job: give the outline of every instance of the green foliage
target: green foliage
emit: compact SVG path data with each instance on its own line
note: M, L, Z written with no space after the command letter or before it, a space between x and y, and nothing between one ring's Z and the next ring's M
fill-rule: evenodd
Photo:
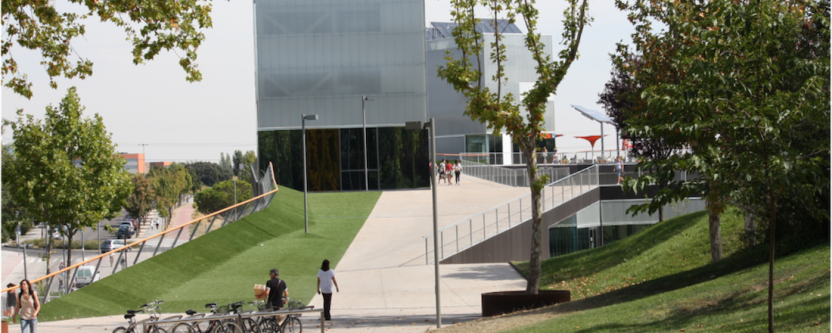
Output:
M192 186L191 174L182 164L172 164L166 168L161 166L156 166L152 167L148 175L155 193L156 207L161 217L169 217L169 210L179 202L181 195L191 190Z
M198 211L204 214L209 214L228 207L234 205L234 185L233 181L225 181L219 183L212 188L206 189L197 193L194 200L197 206ZM242 180L238 180L236 186L236 202L241 202L252 198L252 192L250 183Z
M144 174L132 175L133 186L134 190L127 198L124 208L129 215L140 219L144 219L151 209L151 205L156 198L154 189L151 185L151 180L147 178Z
M318 193L309 195L310 233L304 233L303 194L282 186L269 207L138 264L93 284L44 304L38 320L47 321L60 320L61 316L79 318L123 314L125 310L155 299L164 299L163 311L167 313L180 313L190 309L203 309L206 302L225 304L243 299L253 300L252 285L265 283L270 268L279 268L281 279L287 281L290 297L308 303L316 293L315 278L323 258L329 259L335 268L366 219L346 218L333 218L333 216L369 216L381 192Z
M58 107L47 106L45 120L38 120L18 109L18 120L12 123L14 158L2 166L3 189L8 189L13 201L25 208L36 220L46 222L50 227L67 226L69 240L81 227L93 227L101 220L114 218L120 212L126 198L132 190L132 183L124 165L124 161L118 154L103 124L102 118L96 114L92 119L82 117L83 108L73 86Z
M32 98L31 84L26 73L21 73L11 50L14 44L41 53L41 62L50 78L50 87L57 89L56 77L73 78L77 76L83 79L93 74L93 62L77 53L71 44L75 38L84 36L86 31L81 21L96 16L103 22L108 22L124 30L127 40L133 43L133 63L138 65L152 59L163 50L182 50L179 63L187 74L186 80L190 82L201 81L201 75L195 62L197 55L196 51L204 39L201 29L212 27L210 2L203 0L189 0L172 2L135 0L113 2L109 1L90 1L72 0L68 2L81 6L82 10L62 12L62 7L48 1L20 0L16 1L4 1L2 7L2 24L5 29L1 47L4 60L2 67L4 85L24 97Z
M533 6L534 2L505 0L486 1L482 0L452 0L451 18L458 26L452 32L457 47L463 56L456 60L449 51L445 57L447 63L437 69L438 75L466 97L468 104L464 114L474 120L486 124L496 135L505 130L518 145L526 158L532 198L534 205L532 211L533 224L531 261L533 267L526 290L527 293L537 293L539 286L540 248L542 236L541 223L542 214L541 191L547 181L547 175L538 179L537 170L536 145L543 129L545 108L548 98L555 93L577 55L584 27L592 20L587 14L588 4L586 0L567 0L569 6L564 12L563 48L559 54L560 61L554 61L546 53L537 30L539 12ZM533 88L523 96L519 104L511 93L503 94L502 87L508 79L505 75L504 64L508 61L501 31L498 21L503 15L512 25L519 17L526 27L525 46L531 52L538 76ZM496 91L492 91L483 81L484 64L481 53L485 50L483 36L475 29L480 22L474 15L476 6L484 6L492 17L495 31L493 41L490 45L490 59L496 68L491 80L496 83ZM525 118L521 108L526 112ZM475 66L472 59L477 60Z
M198 182L194 180L194 183L200 183L205 186L212 186L217 183L223 181L232 179L232 172L230 168L225 168L219 164L207 162L195 162L191 163L188 163L183 166L191 173L193 179L198 179Z
M31 246L35 246L39 248L46 248L46 238L38 238L24 241L21 243L28 244ZM97 240L88 240L84 242L84 248L88 250L99 250L99 244ZM52 246L55 248L63 248L64 244L64 240L53 240ZM71 244L71 249L81 249L81 244L80 240L74 240Z
M8 187L0 187L0 191L2 195L2 216L0 219L2 222L2 231L0 234L2 237L2 242L6 242L13 238L16 234L17 226L20 225L20 231L23 235L32 228L34 222L33 217L29 214L25 208L17 204L13 201L9 192ZM4 165L15 159L14 155L11 151L12 149L11 145L4 145L2 148L2 162Z

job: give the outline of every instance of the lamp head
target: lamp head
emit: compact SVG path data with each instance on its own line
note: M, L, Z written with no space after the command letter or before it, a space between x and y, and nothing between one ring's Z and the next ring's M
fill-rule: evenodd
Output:
M305 115L302 117L306 120L318 120L318 115Z

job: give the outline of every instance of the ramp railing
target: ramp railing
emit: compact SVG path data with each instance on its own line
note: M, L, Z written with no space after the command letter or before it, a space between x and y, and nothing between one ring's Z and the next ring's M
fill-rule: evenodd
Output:
M67 281L66 287L73 285L77 276L78 268L95 261L94 277L99 272L102 260L112 254L118 257L111 274L115 273L137 263L146 246L149 245L146 253L150 253L150 247L155 246L152 253L147 259L160 254L159 249L166 236L175 234L170 248L174 248L180 240L184 231L190 229L190 236L186 235L187 241L238 220L250 214L268 207L275 195L279 189L274 177L273 167L271 163L260 181L266 191L265 193L247 200L151 236L137 240L125 246L91 258L31 281L32 284L45 283L46 287L44 295L38 295L44 304L54 297L60 297L66 290L57 292L54 296L52 291L56 277ZM138 245L138 250L131 263L128 259L129 253ZM20 287L16 286L0 291L4 293ZM71 275L69 279L63 279L67 274Z

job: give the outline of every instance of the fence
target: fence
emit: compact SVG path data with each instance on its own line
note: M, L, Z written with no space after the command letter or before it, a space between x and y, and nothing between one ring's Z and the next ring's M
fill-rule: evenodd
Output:
M45 280L46 286L46 292L42 295L44 304L54 297L59 297L63 293L51 294L55 278L63 274L71 273L66 286L73 285L77 276L78 268L92 262L96 261L96 265L93 271L93 276L100 270L102 260L112 254L117 254L118 258L112 272L114 275L121 267L122 271L128 267L127 253L135 246L140 246L132 264L135 265L148 242L156 242L151 257L156 256L165 237L169 234L176 234L170 247L175 247L185 229L193 226L187 241L193 240L193 238L211 231L233 222L252 213L262 210L268 206L278 190L271 163L260 181L261 187L267 191L263 194L210 214L158 234L138 240L123 247L97 256L31 281L34 284ZM3 293L20 288L17 286L1 290Z
M509 168L493 165L485 165L463 160L460 161L463 166L463 171L466 176L471 176L510 186L519 187L530 187L527 168ZM553 182L566 177L570 174L568 168L548 167L538 167L538 177L549 175L549 182Z
M531 218L532 195L528 193L445 227L438 230L440 261L496 235ZM542 192L542 212L545 212L594 188L599 186L599 169L596 165L567 176L545 186ZM426 264L431 264L432 250L433 232L423 236L425 243Z

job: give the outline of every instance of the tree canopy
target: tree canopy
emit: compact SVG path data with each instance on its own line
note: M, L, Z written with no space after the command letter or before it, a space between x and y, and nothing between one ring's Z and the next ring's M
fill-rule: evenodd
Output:
M31 115L24 115L23 110L18 110L16 121L10 124L13 131L13 146L14 157L11 161L2 163L3 189L8 189L12 199L36 219L45 222L51 227L65 226L70 243L75 232L84 227L95 227L100 220L114 218L120 211L126 198L132 190L131 178L124 167L125 161L117 152L109 134L105 128L101 117L96 114L91 118L84 118L82 106L73 86L57 108L50 105L46 107L45 120L36 119Z
M198 211L204 214L209 214L228 207L234 205L235 192L234 182L230 180L217 183L214 187L206 189L197 193L194 199ZM239 179L236 183L236 202L241 202L252 198L252 191L251 184Z
M50 78L51 88L58 88L54 77L85 78L93 74L93 62L79 54L73 46L73 39L85 36L86 30L83 20L94 17L123 29L127 40L132 43L133 63L138 65L152 59L163 50L181 51L179 63L186 73L186 80L190 82L200 81L202 76L196 63L197 50L205 38L202 29L212 27L210 0L162 1L131 0L123 1L94 1L68 0L70 4L77 5L73 10L62 11L66 6L50 1L20 0L2 2L3 39L0 48L3 59L2 72L4 85L16 93L29 98L33 95L32 86L26 73L19 72L20 67L11 52L15 45L23 48L40 52L41 62Z

